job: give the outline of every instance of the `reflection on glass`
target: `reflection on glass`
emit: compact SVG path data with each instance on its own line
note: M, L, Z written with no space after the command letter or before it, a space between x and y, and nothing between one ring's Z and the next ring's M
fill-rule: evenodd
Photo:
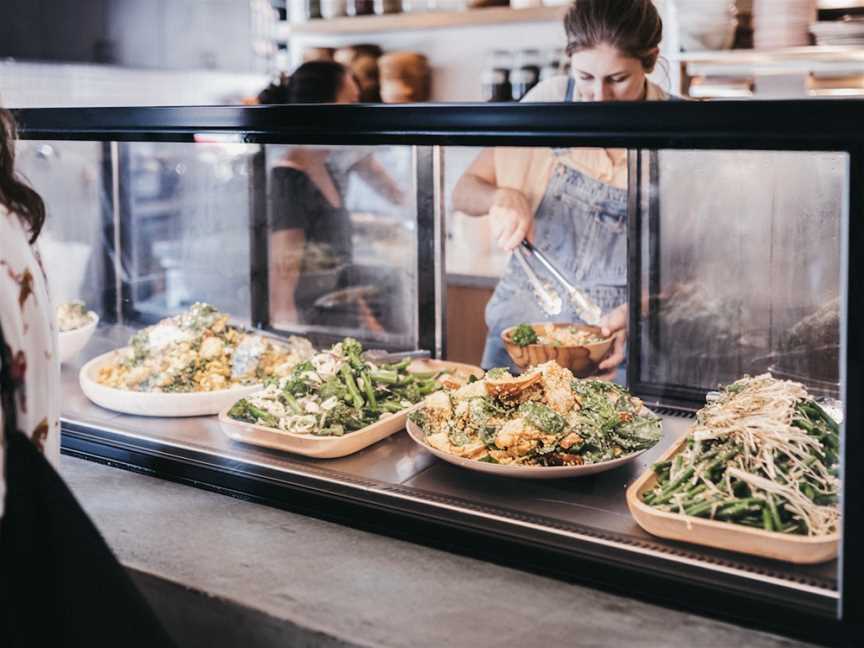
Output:
M28 180L45 201L47 219L39 241L39 246L48 278L50 295L55 305L77 300L85 302L88 308L105 317L102 307L105 272L103 261L103 210L107 200L104 194L101 174L102 146L95 142L18 141L16 145L16 166L22 176Z
M351 335L402 346L415 345L416 315L413 309L416 280L415 214L405 206L411 184L409 148L372 148L270 147L268 151L269 247L270 269L269 293L271 321L276 328L333 335Z
M804 381L813 391L837 395L839 346L840 230L846 181L846 154L835 153L662 151L657 155L656 200L646 214L648 235L657 245L643 260L643 285L650 288L651 298L642 310L646 323L642 378L653 382L710 389L744 375L771 371L775 376Z
M259 148L251 145L213 142L192 145L176 143L135 143L120 145L121 198L121 227L124 231L122 246L122 271L129 286L129 317L149 322L181 312L196 302L206 302L236 318L248 321L250 309L249 295L250 275L249 229L251 209L249 187L252 160Z
M106 322L114 319L136 328L184 312L197 301L211 304L240 324L249 322L253 307L253 266L268 253L255 247L254 227L263 227L270 254L270 320L277 329L320 337L321 345L348 334L387 347L417 347L417 217L413 195L412 149L408 147L333 148L267 146L215 141L188 143L147 142L117 143L23 141L19 147L19 168L46 201L48 220L40 242L54 302L82 300ZM114 172L119 191L113 195Z

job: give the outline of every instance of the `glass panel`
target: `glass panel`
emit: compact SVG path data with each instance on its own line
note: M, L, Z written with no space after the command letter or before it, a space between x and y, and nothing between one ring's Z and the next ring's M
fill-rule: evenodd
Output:
M91 425L118 418L115 412L92 405L79 387L78 371L88 360L130 345L131 338L143 327L187 311L197 302L210 303L240 327L260 326L276 336L303 335L319 350L348 335L359 338L367 348L416 350L419 338L417 212L412 147L319 148L252 145L205 136L194 143L145 142L113 143L23 141L18 148L19 170L45 199L49 218L40 241L54 303L81 300L101 318L98 328L82 349L64 362L64 417ZM288 231L298 236L296 289L297 317L287 322L276 317L278 302L269 298L284 288L285 275L279 273L279 237ZM184 343L170 337L150 344ZM165 365L155 372L175 375Z
M195 302L208 302L240 323L250 323L256 294L252 284L253 268L269 256L269 291L271 325L278 331L306 334L323 344L348 335L388 348L415 348L418 340L416 211L411 147L324 148L251 145L207 140L196 144L139 142L90 146L88 183L111 189L111 146L116 148L119 191L117 215L109 202L90 210L79 209L72 194L85 192L76 169L62 172L63 182L53 186L47 181L52 145L29 143L22 147L23 169L33 169L34 183L61 212L87 213L93 223L81 229L70 219L55 219L67 247L77 240L111 255L113 241L100 242L103 218L109 227L116 216L122 256L117 268L124 288L122 321L137 327L186 310ZM79 294L89 303L100 300L99 296L65 288L57 294ZM86 283L91 291L104 282L101 275L92 275ZM267 290L257 295L266 310ZM50 273L71 282L70 273Z
M484 149L446 148L445 183L448 212L447 266L450 312L469 313L471 323L449 319L448 357L480 363L484 368L508 366L515 373L521 369L501 338L505 331L520 324L553 323L577 326L599 323L600 316L625 308L627 297L627 154L623 149L523 147L501 147ZM577 359L576 354L568 364L580 376L599 375L624 382L626 362L598 369L599 356ZM520 232L533 238L534 253L521 246ZM569 333L560 331L554 335L562 342ZM471 346L462 343L470 336Z
M103 239L104 219L110 208L110 200L104 189L102 169L103 145L97 142L19 141L16 150L16 166L19 172L39 193L45 202L47 218L39 243L53 301L58 304L81 299L104 320L106 316L104 306L106 297L113 299L113 286L107 283L106 263L112 262L104 253L110 249L110 242Z
M266 153L270 272L270 317L274 328L333 338L347 335L388 347L415 348L417 344L417 232L416 199L412 170L412 149L408 147L306 147L268 146Z
M496 249L494 220L507 221L504 209L491 213L493 192L502 188L520 192L534 218L534 245L548 256L571 282L597 300L606 314L627 300L627 218L637 218L642 227L635 232L642 266L629 269L640 279L643 299L627 308L638 308L636 343L640 352L636 384L630 386L637 395L674 406L680 398L693 409L705 406L705 391L765 372L803 383L814 397L839 397L840 324L842 236L848 184L848 156L844 153L745 151L641 151L641 204L637 213L630 212L625 152L599 149L487 148L445 150L445 180L448 220L448 354L451 359L480 362L487 368L516 360L500 339L502 329L524 322L581 322L573 308L554 314L543 311L521 261ZM690 417L663 415L663 440L628 467L589 479L556 482L554 486L520 486L511 493L476 476L455 477L437 464L410 482L428 491L538 512L548 505L580 509L578 520L598 533L620 533L655 546L669 542L639 530L621 494L693 429ZM781 578L802 578L830 590L836 588L837 563L813 543L802 550L801 561L814 564L777 566L750 555L761 551L756 542L739 553L723 552L723 560L750 565L772 565L759 578L784 572ZM802 489L820 483L827 494L814 496L819 506L830 504L836 488L829 466ZM792 505L783 504L768 527L800 532ZM567 295L561 284L534 258L527 261L542 282ZM704 557L711 554L694 532L685 548ZM533 355L532 362L567 357L553 349L547 356ZM735 494L765 495L756 486L748 492L742 479ZM781 453L762 450L780 465L786 465ZM766 522L749 517L740 522L765 528ZM829 398L818 402L832 413L837 403ZM559 509L552 514L558 521L568 514ZM606 298L615 286L621 297ZM738 467L754 468L737 457ZM689 487L701 489L697 477ZM504 268L493 264L502 257Z
M126 344L140 327L202 301L211 302L239 324L260 323L270 334L307 334L319 349L344 335L356 335L368 346L414 349L419 340L418 279L433 266L418 267L418 225L433 214L417 212L417 194L437 195L447 219L448 358L479 364L488 340L497 341L504 326L537 321L580 322L573 307L556 314L544 312L523 264L497 247L485 187L464 185L467 170L484 151L477 147L443 149L443 197L429 178L417 188L412 147L296 147L205 141L197 143L86 143L23 142L19 149L20 167L46 199L50 216L42 246L56 300L81 298L102 316L102 326L80 354L63 368L65 420L122 435L133 445L142 438L232 466L247 464L320 478L325 475L346 490L360 484L385 498L395 485L428 506L455 507L467 502L501 514L501 524L531 521L540 539L571 533L575 543L596 540L617 552L642 551L633 561L665 569L676 559L684 577L726 579L823 609L836 599L836 561L799 565L650 535L631 516L624 493L689 430L693 420L664 411L661 440L647 451L604 473L577 479L508 481L439 461L408 435L396 433L363 450L326 461L233 440L214 416L166 418L136 416L97 406L83 394L78 374L83 363ZM617 150L507 148L492 152L497 184L522 192L535 220L535 243L576 287L584 290L607 311L627 303L627 218L639 217L641 264L628 269L642 281L636 331L629 331L640 352L635 389L675 390L699 400L719 383L766 370L803 380L816 394L836 394L837 382L842 225L849 177L845 154L720 151L643 152L640 212L629 212L626 154ZM562 284L535 258L526 260L540 282L565 295ZM117 309L114 268L123 294ZM116 168L117 201L111 200ZM143 395L128 390L128 403Z
M240 320L248 321L250 317L250 220L251 204L250 179L253 158L261 151L258 146L218 142L197 144L135 142L119 145L122 249L124 278L127 285L126 318L134 322L151 322L181 312L196 302L206 302Z
M652 172L642 177L651 184L643 208L643 287L651 297L643 301L641 382L709 390L745 375L771 371L774 375L804 382L816 394L838 396L841 230L848 160L845 153L815 153L736 151L663 151L643 156Z
M457 185L481 150L465 147L447 147L444 151L444 190L446 214L447 247L446 262L448 275L456 275L492 279L501 278L510 255L495 243L491 226L491 219L473 214L469 215L454 199L454 193Z

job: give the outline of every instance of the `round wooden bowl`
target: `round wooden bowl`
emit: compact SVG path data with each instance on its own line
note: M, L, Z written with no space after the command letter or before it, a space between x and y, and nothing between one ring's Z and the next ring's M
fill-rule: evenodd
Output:
M533 344L521 347L512 342L511 336L516 326L505 329L501 334L501 338L512 360L521 370L553 360L563 367L568 369L576 376L582 378L590 376L597 370L597 366L610 349L613 341L611 337L596 343L578 346L557 346L541 344ZM530 324L539 337L558 328L574 328L578 330L585 330L600 335L600 328L595 326L559 323Z

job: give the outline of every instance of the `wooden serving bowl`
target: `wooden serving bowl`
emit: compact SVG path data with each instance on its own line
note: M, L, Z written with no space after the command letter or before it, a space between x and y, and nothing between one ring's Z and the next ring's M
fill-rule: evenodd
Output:
M511 336L516 326L505 329L501 334L501 338L513 362L523 371L532 366L554 360L561 366L568 369L577 377L584 378L595 373L598 364L608 352L613 342L611 337L596 343L578 346L557 346L542 344L533 344L521 347L513 343ZM530 325L539 337L557 328L571 328L588 331L600 335L600 328L595 326L560 323L539 323Z

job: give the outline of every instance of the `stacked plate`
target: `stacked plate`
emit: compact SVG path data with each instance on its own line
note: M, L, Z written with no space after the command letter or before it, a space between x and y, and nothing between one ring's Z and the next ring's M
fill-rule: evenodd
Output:
M811 25L811 31L815 37L817 45L864 45L864 19L852 19L847 16L844 20L836 21L828 21L818 22Z
M690 51L728 49L732 45L737 24L735 4L733 0L674 0L669 7L671 21L673 25L677 24L680 50Z
M756 0L753 5L754 33L754 44L756 49L770 49L805 46L810 44L810 25L815 21L817 10L817 0Z

